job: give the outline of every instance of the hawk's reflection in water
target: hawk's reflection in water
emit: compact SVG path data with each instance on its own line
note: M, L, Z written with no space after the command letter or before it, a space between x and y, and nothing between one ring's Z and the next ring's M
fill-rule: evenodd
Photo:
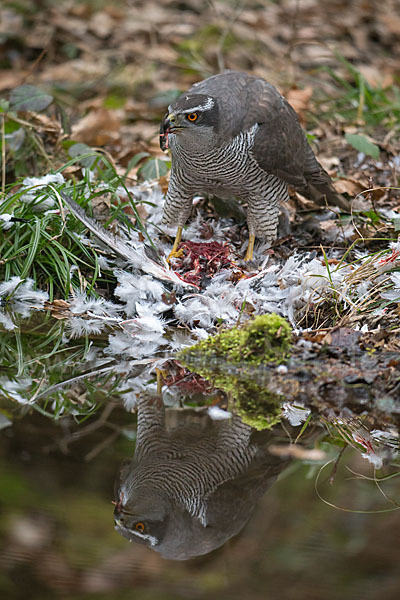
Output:
M136 450L133 459L122 467L117 487L116 507L114 514L117 531L130 540L147 545L168 559L182 560L208 553L219 547L243 528L252 513L257 501L275 480L288 461L268 453L268 447L276 436L273 431L255 432L235 415L231 420L213 421L205 411L164 409L161 397L143 397L139 402Z

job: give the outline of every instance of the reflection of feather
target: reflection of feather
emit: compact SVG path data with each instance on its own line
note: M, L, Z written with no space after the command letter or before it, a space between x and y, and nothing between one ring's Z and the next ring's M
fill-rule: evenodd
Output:
M86 371L80 374L59 382L47 388L35 396L35 402L55 392L63 389L68 386L70 387L83 380L104 375L112 371L116 372L118 363L114 360L105 364ZM134 360L129 361L129 368L133 370L133 367L146 367L150 364L155 363L156 359L150 358Z
M80 221L104 244L114 253L121 258L126 261L134 268L150 274L159 279L187 287L191 287L189 284L183 281L177 276L175 272L169 269L165 260L165 265L158 264L147 256L143 244L137 248L130 245L121 239L111 234L92 218L87 216L85 212L74 200L60 190L60 195L69 208L72 214Z

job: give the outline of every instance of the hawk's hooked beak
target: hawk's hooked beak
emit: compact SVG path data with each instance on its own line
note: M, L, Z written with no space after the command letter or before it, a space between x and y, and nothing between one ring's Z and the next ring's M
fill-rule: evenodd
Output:
M166 114L160 125L160 146L162 151L163 151L167 150L169 146L168 139L168 134L170 133L173 120L171 121L172 114Z
M169 146L168 139L168 133L174 133L181 128L178 122L174 113L170 113L165 116L160 126L160 146L163 151L167 150Z

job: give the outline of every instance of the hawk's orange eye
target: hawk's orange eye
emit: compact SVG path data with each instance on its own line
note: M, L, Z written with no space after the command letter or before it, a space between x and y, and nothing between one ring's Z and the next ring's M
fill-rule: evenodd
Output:
M145 527L144 523L140 522L139 522L135 524L135 529L140 532L143 533L145 529Z
M198 115L195 111L194 113L190 113L187 115L187 119L192 122L196 121L198 117Z

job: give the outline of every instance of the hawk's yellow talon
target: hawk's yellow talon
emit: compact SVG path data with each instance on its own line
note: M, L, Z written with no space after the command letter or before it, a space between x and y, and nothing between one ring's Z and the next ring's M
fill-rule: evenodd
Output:
M164 376L165 376L169 373L165 370L164 370L156 368L157 386L157 393L159 396L162 392L162 388L164 380Z
M184 254L183 249L181 249L174 252L171 251L171 252L168 257L167 261L169 264L170 259L173 258L181 258Z
M177 252L177 249L179 244L181 240L183 227L179 225L177 231L176 235L172 249L167 259L168 264L169 263L171 258L179 256Z
M253 256L254 245L255 241L255 235L251 234L249 236L249 241L244 261L248 261L252 260Z

